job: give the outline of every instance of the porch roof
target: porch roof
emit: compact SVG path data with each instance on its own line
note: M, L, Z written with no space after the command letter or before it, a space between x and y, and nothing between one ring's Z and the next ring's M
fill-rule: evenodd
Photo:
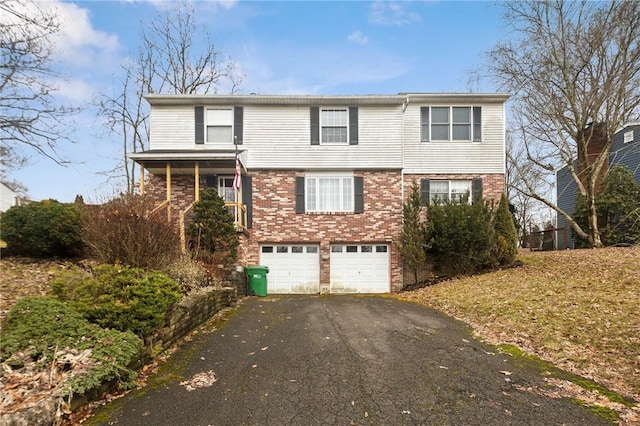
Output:
M150 172L157 175L165 175L167 163L171 166L172 173L177 174L193 174L197 163L201 174L216 174L227 173L234 174L236 150L149 150L141 152L129 154L128 157L137 163L141 165ZM246 171L245 160L245 152L238 150L238 156L243 170Z

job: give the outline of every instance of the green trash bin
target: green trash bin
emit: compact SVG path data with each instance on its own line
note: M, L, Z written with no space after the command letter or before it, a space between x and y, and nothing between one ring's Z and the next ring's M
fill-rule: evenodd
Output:
M248 277L249 285L250 292L257 296L267 296L267 273L269 272L269 268L266 266L246 266L245 270Z

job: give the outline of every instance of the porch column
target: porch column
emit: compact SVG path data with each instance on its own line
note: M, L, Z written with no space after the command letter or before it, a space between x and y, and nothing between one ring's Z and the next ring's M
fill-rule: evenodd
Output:
M144 195L144 168L143 164L140 164L140 195Z
M195 173L194 171L195 183L194 187L195 193L194 199L197 203L199 200L199 194L200 190L199 185L199 175L200 177L199 168L199 162L196 161L195 164Z
M171 219L171 166L169 162L167 162L166 165L166 190L167 212L167 218L170 223Z

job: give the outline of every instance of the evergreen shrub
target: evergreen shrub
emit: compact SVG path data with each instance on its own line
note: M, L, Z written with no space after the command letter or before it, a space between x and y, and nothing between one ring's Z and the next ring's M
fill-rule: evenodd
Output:
M132 333L103 329L97 325L91 324L78 312L66 304L52 297L31 296L21 299L11 308L2 324L0 354L0 362L6 363L15 369L20 367L25 358L35 362L39 369L50 368L56 357L56 351L61 352L71 349L82 351L89 349L94 366L73 378L69 383L64 396L83 393L98 386L107 381L118 380L122 390L134 387L136 373L127 367L139 356L143 341Z
M74 256L80 253L82 244L81 235L81 223L79 211L75 204L65 204L52 199L38 202L34 202L21 206L13 206L2 215L0 230L0 238L6 242L11 253L21 255L35 257L67 257Z
M481 200L475 201L470 205L465 197L461 202L454 202L436 203L429 206L427 214L427 230L429 249L428 253L434 259L436 267L440 272L451 275L469 274L481 270L497 266L495 255L495 232L493 226L491 206Z
M142 337L148 336L163 325L168 308L182 298L180 287L163 273L154 271L148 272L141 269L115 265L101 265L94 268L89 274L78 269L67 271L52 281L53 293L63 301L67 301L90 322L105 328L111 328L121 331L130 331Z

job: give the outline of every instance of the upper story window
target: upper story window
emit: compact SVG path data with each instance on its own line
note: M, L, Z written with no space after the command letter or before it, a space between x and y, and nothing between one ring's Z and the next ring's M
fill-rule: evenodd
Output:
M634 138L634 134L633 130L631 130L625 132L623 137L624 139L624 143L628 143L632 142Z
M309 212L354 212L354 181L353 176L307 176L305 179L305 202L306 206L305 210Z
M233 142L233 108L206 108L206 143L223 143L228 144Z
M348 144L348 111L345 107L341 109L321 109L320 115L321 137L321 142L324 144Z
M481 107L449 106L433 106L431 107L421 107L421 141L467 141L480 142L482 138L481 131Z
M319 107L310 107L310 141L311 145L358 145L358 107L345 107L341 108Z
M228 107L210 107L196 106L194 109L195 114L194 118L195 130L194 140L196 144L202 144L206 143L217 144L229 144L234 143L239 145L243 143L243 124L244 110L242 106Z

